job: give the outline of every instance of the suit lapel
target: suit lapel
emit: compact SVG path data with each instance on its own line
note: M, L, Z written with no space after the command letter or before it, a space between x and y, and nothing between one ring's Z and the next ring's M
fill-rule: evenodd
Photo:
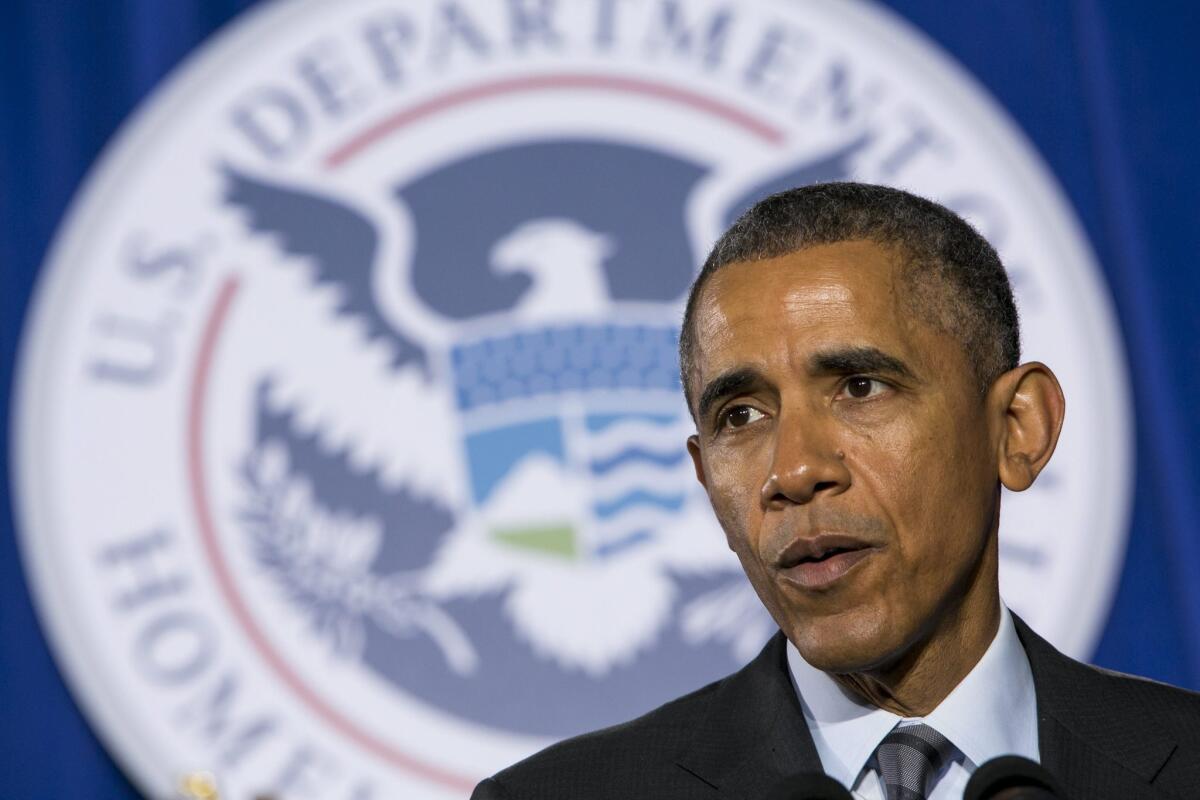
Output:
M1072 660L1060 653L1014 615L1017 631L1029 658L1034 680L1038 708L1040 761L1061 780L1071 798L1115 797L1156 798L1164 796L1150 786L1176 749L1178 744L1146 721L1144 713L1102 673Z
M1090 800L1094 798L1128 798L1134 800L1164 797L1151 787L1146 779L1122 763L1098 749L1085 737L1077 734L1052 716L1039 714L1039 734L1043 765L1059 779L1072 800Z
M786 638L779 632L749 665L717 686L708 713L677 760L679 766L718 791L720 798L759 798L785 776L800 772L822 772L821 764L789 676L786 664Z

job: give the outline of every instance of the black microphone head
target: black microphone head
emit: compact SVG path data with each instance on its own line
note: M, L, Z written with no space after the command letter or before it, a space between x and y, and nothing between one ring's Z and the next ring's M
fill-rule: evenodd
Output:
M822 773L799 773L785 778L774 786L766 796L766 800L853 800L847 789L831 777Z
M1066 796L1055 778L1043 766L1024 757L1009 755L993 759L983 764L973 773L964 791L963 800L1056 800Z

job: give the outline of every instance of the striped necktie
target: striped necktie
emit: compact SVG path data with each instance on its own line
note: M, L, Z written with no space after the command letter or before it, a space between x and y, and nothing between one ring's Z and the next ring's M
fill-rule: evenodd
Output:
M957 749L951 742L930 726L921 723L902 727L898 726L886 735L875 751L876 763L886 789L886 800L926 800L932 783L949 759L955 754Z

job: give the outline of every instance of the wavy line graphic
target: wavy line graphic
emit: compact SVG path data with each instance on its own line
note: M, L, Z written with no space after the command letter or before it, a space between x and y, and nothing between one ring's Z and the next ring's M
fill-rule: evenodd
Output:
M627 508L640 505L656 507L672 511L677 511L681 509L686 501L685 493L660 494L639 489L623 495L615 500L597 502L592 506L596 517L603 520L612 518Z
M632 531L617 538L604 541L596 545L593 551L593 555L600 557L612 556L633 546L652 539L653 533L648 529L640 529Z
M655 531L674 520L677 516L676 512L655 506L635 505L615 513L613 517L606 519L592 519L589 526L597 540L606 541L618 539L627 535L630 531L639 530Z
M634 420L613 425L602 431L589 434L587 443L589 455L595 459L605 459L631 447L640 447L648 451L664 452L682 451L689 431L684 426L674 425L666 427L649 424L641 420Z
M665 492L673 492L686 489L698 488L694 476L694 471L690 459L684 458L675 464L663 467L657 464L641 461L627 463L604 474L591 476L590 489L594 498L604 501L614 499L619 496L639 488Z
M587 429L591 434L596 434L633 423L645 426L652 426L660 428L677 426L681 415L673 413L661 414L634 412L619 412L611 414L595 413L589 414L586 420Z
M604 475L623 465L633 462L646 462L663 467L676 467L686 458L686 451L677 448L671 452L663 453L652 451L639 446L635 446L619 452L606 458L592 459L589 464L591 472L596 475Z

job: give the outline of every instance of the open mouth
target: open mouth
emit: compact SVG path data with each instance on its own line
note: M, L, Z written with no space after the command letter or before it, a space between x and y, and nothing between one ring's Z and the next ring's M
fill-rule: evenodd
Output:
M875 553L879 549L866 543L853 540L844 536L828 536L815 539L798 541L788 548L779 564L779 573L784 580L804 589L813 590L830 588L844 577L855 567Z
M839 547L832 547L818 554L810 556L804 556L799 559L798 564L813 563L819 563L831 558L846 553L853 552L863 548Z

